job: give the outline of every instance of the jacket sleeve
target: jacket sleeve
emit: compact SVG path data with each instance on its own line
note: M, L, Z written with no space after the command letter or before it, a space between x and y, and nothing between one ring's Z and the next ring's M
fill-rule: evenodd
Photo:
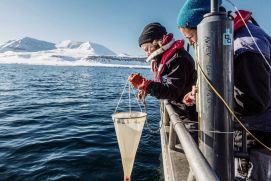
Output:
M267 109L270 103L271 94L270 75L270 69L261 55L256 53L250 52L244 52L237 57L234 61L234 76L235 84L234 88L235 110L236 112L244 116L249 115L260 113Z
M189 70L194 69L194 67L189 67L189 66L187 62L189 61L184 58L178 57L176 59L171 61L166 67L164 71L166 72L167 78L166 76L166 81L165 83L153 82L150 83L147 89L147 93L159 99L167 99L172 100L177 102L181 102L183 97L186 92L189 92L185 88L187 84L189 74Z

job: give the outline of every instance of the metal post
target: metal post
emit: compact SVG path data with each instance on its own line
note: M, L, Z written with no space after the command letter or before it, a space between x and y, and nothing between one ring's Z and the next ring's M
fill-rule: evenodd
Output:
M187 48L186 49L188 53L190 49L190 45L188 44L187 44Z
M175 149L176 141L177 136L175 131L173 127L173 124L170 124L169 137L169 148L173 150Z
M160 103L160 112L163 112L162 118L164 126L170 126L169 120L170 121L168 113L165 107L165 104L163 100L161 100Z
M205 181L218 181L219 179L216 174L212 169L209 164L200 151L197 144L195 142L190 133L188 132L179 116L175 111L173 107L167 102L168 103L165 103L170 119L172 125L175 130L180 142L182 146L189 165L193 172L193 174L196 180ZM223 165L225 164L220 164Z
M196 181L194 176L192 170L190 169L187 179L187 181Z
M230 106L232 109L233 101L233 24L231 20L229 20L225 13L217 12L218 4L217 0L212 0L212 13L205 14L203 21L198 25L197 29L199 50L198 53L200 64L208 78L219 93ZM215 94L214 92L203 77L202 73L199 73L199 93L201 98L199 103L201 108L200 117L200 127L202 131L200 141L200 148L211 166L215 171L221 180L229 181L234 180L233 144L232 123L232 118L219 98Z
M247 153L248 149L247 151L247 138L246 131L244 130L242 130L242 151L243 153Z
M211 0L211 13L215 13L219 12L219 5L218 0Z

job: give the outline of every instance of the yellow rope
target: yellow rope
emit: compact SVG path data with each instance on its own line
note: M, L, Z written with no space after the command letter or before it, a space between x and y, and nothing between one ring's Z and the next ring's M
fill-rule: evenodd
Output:
M240 120L235 114L224 99L219 93L209 80L207 76L204 72L198 60L197 51L197 49L195 49L195 54L196 58L195 56L196 63L200 69L200 71L202 74L205 80L214 92L219 98L223 103L229 112L237 121L244 130L248 133L259 143L264 147L270 151L271 151L271 148L266 145L262 142L254 135L248 130Z

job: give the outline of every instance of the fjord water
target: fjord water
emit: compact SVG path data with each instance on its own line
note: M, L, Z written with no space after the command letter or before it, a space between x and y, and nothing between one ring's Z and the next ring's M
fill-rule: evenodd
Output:
M151 73L149 69L118 68L84 67L45 66L29 65L7 65L1 64L0 70L0 180L26 180L79 180L94 181L99 180L118 181L123 179L123 174L120 155L111 114L114 112L127 78L128 74L138 72L151 79ZM159 134L150 133L145 125L137 153L131 180L142 181L160 180L160 143ZM147 97L147 105L148 119L152 127L157 127L160 118L159 109L159 102L153 98ZM123 95L123 100L120 104L120 111L128 111L128 92ZM134 99L131 103L135 110L137 105L134 97L130 97Z

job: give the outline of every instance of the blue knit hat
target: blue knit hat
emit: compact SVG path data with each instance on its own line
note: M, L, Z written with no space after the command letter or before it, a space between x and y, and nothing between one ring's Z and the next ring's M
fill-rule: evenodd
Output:
M186 0L185 4L183 6L180 10L177 20L177 23L178 27L187 28L196 28L198 24L202 21L204 14L209 13L210 11L210 0ZM219 0L219 5L221 5L222 1L223 0Z

